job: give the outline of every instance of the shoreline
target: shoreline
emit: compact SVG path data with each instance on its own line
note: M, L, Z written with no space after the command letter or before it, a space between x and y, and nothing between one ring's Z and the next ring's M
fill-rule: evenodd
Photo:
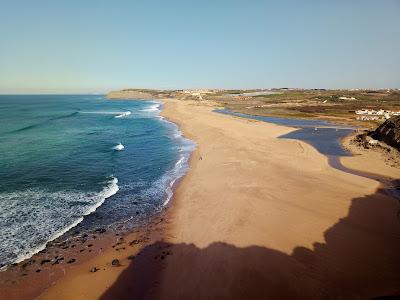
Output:
M168 235L164 241L174 254L163 262L155 262L159 267L143 281L157 280L157 284L140 293L150 298L201 297L233 298L275 296L283 298L303 297L318 298L325 293L323 286L334 295L338 291L350 297L376 296L394 293L397 286L391 278L399 278L398 271L386 265L388 260L395 265L398 261L399 240L397 215L398 201L379 192L379 182L332 169L328 163L328 159L306 143L275 139L291 128L212 114L211 109L193 102L171 101L164 113L174 122L179 123L184 134L197 142L198 146L192 157L191 169L177 189L170 215L171 221L167 229ZM117 295L125 295L144 285L134 283L132 288L125 283L129 278L139 280L135 275L140 262L121 275L119 280L106 292L104 299L111 299ZM349 274L341 278L333 275L340 270ZM142 252L149 253L160 244L156 243ZM353 281L353 288L348 289L349 280ZM298 271L303 277L297 277Z
M199 269L208 273L214 271L214 264L226 271L246 267L245 263L228 261L226 266L221 266L218 260L220 251L225 252L227 247L235 253L241 249L246 250L255 246L276 251L287 256L300 246L313 252L315 243L323 243L327 240L321 235L348 213L352 199L374 193L380 187L371 180L356 178L330 170L327 159L305 142L278 140L277 136L296 129L235 118L210 114L210 108L192 101L167 100L161 115L178 125L184 136L194 140L198 146L191 154L189 171L175 183L173 196L165 209L164 220L152 229L151 237L145 244L145 249L141 246L129 251L136 254L135 260L121 259L122 268L110 266L111 256L115 256L113 249L75 267L42 295L42 299L51 299L57 295L59 299L78 298L98 298L111 299L116 295L127 295L127 286L122 283L125 275L136 277L137 270L132 267L154 254L151 249L158 247L171 249L172 255L165 259L150 262L157 266L133 286L142 292L156 298L160 295L176 296L184 276L190 273L194 282L204 282L209 295L190 283L179 292L186 296L200 294L204 295L233 296L235 278L218 273L230 289L221 291L220 279L213 283L200 274L192 274L189 267L200 262L205 265ZM327 192L319 195L324 209L318 208L318 202L312 201L315 207L309 212L308 203L285 199L280 194L295 195L285 188L279 193L279 188L271 186L272 190L261 186L267 182L280 182L265 174L266 166L275 171L280 179L286 178L292 182L293 189L305 192L298 181L314 186L318 180L313 174L322 174L329 187ZM288 173L283 177L285 171L301 170L288 160L282 165L277 162L265 161L265 154L282 158L294 153L301 156L300 162L305 170L306 180L296 178ZM334 194L333 183L327 183L327 178L339 180L346 192L347 203L339 203L340 209L331 205L329 193ZM260 142L268 149L268 144L256 136L270 131L267 138L274 148L289 147L277 154L258 147L254 142ZM90 273L88 267L95 264L107 266L106 272ZM258 274L260 270L255 263L243 257L253 273ZM234 149L228 150L221 141L235 140ZM314 220L300 226L300 231L295 227L308 215ZM286 231L290 228L288 237L284 238L279 235L281 226ZM378 196L386 201L389 208L394 206L388 198ZM270 287L273 295L280 295L283 289L274 290ZM157 286L142 281L150 281L158 277ZM285 283L291 275L277 276ZM311 158L318 167L310 167L307 161ZM265 219L256 209L266 213L270 220ZM214 199L222 199L226 206L216 203ZM233 150L244 152L235 158ZM247 271L241 277L247 285ZM323 212L327 206L336 212ZM346 183L349 178L356 188ZM206 141L217 144L214 149ZM244 289L244 285L237 295L243 295ZM130 233L123 240L134 238ZM97 282L101 282L104 287L102 291ZM246 148L256 148L249 153ZM197 255L188 256L188 251ZM264 165L263 171L257 164ZM293 294L298 295L296 291L289 290ZM220 178L221 170L225 177ZM296 212L285 211L290 208ZM223 130L229 130L228 136ZM230 192L228 186L235 191ZM242 144L249 143L252 147ZM363 186L363 192L358 192ZM247 202L252 203L249 208Z
M112 260L118 259L122 264L131 259L142 245L152 240L152 236L158 236L165 220L165 216L176 188L182 178L187 172L185 165L191 154L187 155L188 147L194 147L190 141L186 141L177 125L158 114L154 118L159 118L175 127L171 130L181 146L186 148L179 156L179 160L170 172L171 179L166 179L168 183L165 190L165 201L159 210L128 229L118 229L118 226L96 229L80 232L73 226L61 235L47 242L44 248L25 259L10 265L0 273L0 285L3 295L11 299L29 299L36 298L57 282L64 279L65 275L78 269L80 274L85 273L94 268L100 267L97 271L110 267ZM95 259L99 255L113 258L109 261ZM164 104L158 100L148 99L159 107ZM96 266L87 267L92 261ZM151 106L149 111L155 110ZM79 233L72 233L74 231Z
M297 297L320 298L328 294L362 298L396 293L398 272L389 265L398 263L399 237L399 226L397 218L398 202L380 192L378 182L339 171L330 167L327 158L305 143L293 140L281 140L276 137L293 129L280 126L214 114L208 108L193 101L189 102L170 101L164 114L180 126L185 135L197 142L198 146L191 159L191 169L177 188L171 209L165 239L142 249L143 256L120 275L118 280L103 295L102 299L111 299L131 295L152 299L165 298L202 298L211 297L222 298L267 297L293 298ZM167 247L172 254L161 260L156 258L163 255L157 251L158 247ZM149 264L149 271L143 276L139 276L143 263Z

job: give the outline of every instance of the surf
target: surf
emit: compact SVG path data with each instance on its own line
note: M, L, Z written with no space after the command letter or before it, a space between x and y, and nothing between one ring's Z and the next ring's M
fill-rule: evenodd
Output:
M111 149L118 151L121 151L125 149L124 145L123 145L120 143L118 144Z
M8 212L0 215L0 224L8 224L8 220L19 220L19 222L13 222L6 227L3 226L0 236L2 251L0 254L0 270L6 269L10 264L20 262L31 257L35 254L45 249L48 243L60 237L81 223L85 217L93 213L109 198L119 192L118 179L112 175L100 192L73 192L65 191L53 192L45 190L30 190L8 193L0 193L0 197L3 201L0 204L0 210ZM30 204L23 207L15 205L20 198L30 199ZM49 199L51 204L59 208L53 211L54 207L43 205L43 199ZM32 214L36 215L34 219L27 218ZM59 218L61 214L64 218Z
M14 106L2 112L3 116L11 115L18 117L6 119L9 124L6 130L21 128L28 125L36 124L51 118L60 119L38 125L37 129L25 129L24 139L4 138L0 144L1 157L0 182L0 267L24 260L44 249L49 242L73 238L76 231L88 233L97 228L106 228L111 231L129 230L161 210L171 199L176 182L185 174L193 145L181 135L177 126L160 117L162 103L154 101L113 101L87 96L36 96L28 95L18 99L12 96L0 96L0 102L12 102ZM127 155L120 151L134 149ZM108 179L107 174L115 174Z
M159 102L155 103L154 103L150 106L144 109L143 109L139 111L146 112L160 112L161 103L157 103Z
M123 118L128 116L131 115L131 111L126 111L128 112L124 112L114 117L117 118Z

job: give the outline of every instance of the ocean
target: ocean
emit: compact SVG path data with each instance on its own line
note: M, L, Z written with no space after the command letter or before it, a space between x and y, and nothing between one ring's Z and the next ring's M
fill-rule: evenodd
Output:
M81 232L99 228L128 229L137 225L163 209L171 198L173 185L188 170L188 159L195 146L193 142L184 138L176 125L167 121L159 115L163 105L157 101L107 100L104 96L94 95L0 95L0 268L23 260L45 248L46 243L76 229Z

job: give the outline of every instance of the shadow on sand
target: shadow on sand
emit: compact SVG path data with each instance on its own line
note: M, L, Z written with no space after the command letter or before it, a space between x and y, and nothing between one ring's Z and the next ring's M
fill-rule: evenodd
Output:
M400 296L400 225L397 215L399 204L396 199L387 197L380 189L376 194L360 198L353 199L348 215L340 220L325 232L325 244L316 243L312 250L301 247L296 247L290 255L271 249L255 246L240 248L224 243L214 243L203 249L198 248L192 244L172 244L157 242L144 248L117 280L103 295L101 299L178 299L329 299L366 299L384 296ZM283 227L282 234L286 234Z

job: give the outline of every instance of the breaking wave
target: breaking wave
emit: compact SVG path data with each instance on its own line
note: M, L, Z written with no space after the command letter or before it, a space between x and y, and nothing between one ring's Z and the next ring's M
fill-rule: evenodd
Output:
M151 106L141 110L139 111L146 112L159 112L161 111L160 107L161 109L161 103L157 102L152 102L153 104Z
M114 117L117 118L121 118L126 117L132 114L131 113L130 111L125 111L127 112L124 112Z
M118 192L119 188L117 178L111 177L100 192L88 192L62 191L54 192L43 190L33 189L8 193L0 193L0 226L2 229L0 232L0 242L2 246L2 251L0 254L0 269L12 263L23 261L38 252L44 249L49 242L59 237L83 221L84 217L92 213L103 204L105 200ZM28 200L29 205L19 205L21 198Z

